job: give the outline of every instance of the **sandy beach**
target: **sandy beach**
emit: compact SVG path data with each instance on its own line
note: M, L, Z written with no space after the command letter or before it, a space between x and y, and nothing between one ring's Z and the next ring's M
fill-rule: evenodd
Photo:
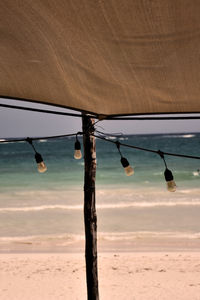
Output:
M194 252L166 252L123 253L119 252L113 253L100 253L98 262L99 272L99 285L100 299L108 300L112 299L137 300L155 299L169 300L200 300L200 253ZM15 254L0 254L0 296L1 300L53 300L66 299L79 300L86 299L85 266L84 257L84 253L47 253L25 253Z

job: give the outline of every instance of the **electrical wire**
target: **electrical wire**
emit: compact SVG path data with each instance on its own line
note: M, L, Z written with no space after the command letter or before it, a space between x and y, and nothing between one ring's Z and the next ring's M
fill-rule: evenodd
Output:
M136 146L132 145L131 145L117 141L110 140L104 137L94 134L92 134L93 136L97 138L111 143L116 144L116 143L121 146L138 150L154 153L160 155L161 150L154 150L146 148ZM165 155L179 157L194 159L200 159L200 156L185 155L183 154L171 153L162 151L163 155Z
M53 139L62 138L76 136L77 134L81 135L83 133L79 132L77 133L68 134L62 135L49 136L37 137L32 137L31 140L40 140L44 139L46 140ZM22 138L18 139L6 139L0 140L0 144L3 143L8 143L19 142L23 142L27 141L27 138Z
M99 135L92 133L89 134L91 135L98 139L103 140L106 142L108 142L116 145L125 147L137 150L153 153L158 155L161 156L161 154L170 156L186 158L193 159L200 159L200 156L187 155L183 154L174 153L161 151L159 150L154 150L147 148L145 148L128 144L121 142L117 141L119 140L114 141L102 136L102 133ZM58 135L52 136L38 137L34 137L30 139L32 140L38 140L47 139L45 140L53 139L69 137L80 135L88 134L88 130L86 133L82 132L72 133L73 134ZM9 143L18 142L27 141L27 138L22 138L24 139L8 139L0 140L0 144L3 143ZM112 136L114 137L116 138L116 136ZM110 135L111 137L112 135L112 134Z

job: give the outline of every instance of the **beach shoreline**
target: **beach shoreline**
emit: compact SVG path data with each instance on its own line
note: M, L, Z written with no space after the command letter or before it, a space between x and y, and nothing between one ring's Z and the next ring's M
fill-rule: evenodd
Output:
M131 236L124 236L124 234L118 234L105 237L101 232L97 241L98 253L104 253L117 252L121 253L154 252L167 252L165 251L174 252L200 252L200 239L198 234L196 238L189 236L176 238L176 235L171 237L163 235L153 236L146 235L142 236L138 234L138 237L129 238ZM26 237L5 239L3 237L0 243L0 254L13 253L13 254L18 253L83 253L85 250L85 241L84 236L77 235L72 242L66 239L62 239L62 236L48 236L48 238L34 237Z

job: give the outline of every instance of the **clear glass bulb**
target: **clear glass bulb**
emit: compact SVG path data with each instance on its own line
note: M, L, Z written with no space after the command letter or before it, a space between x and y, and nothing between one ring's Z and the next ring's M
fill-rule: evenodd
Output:
M134 172L133 168L129 165L128 166L124 168L125 172L127 176L130 176L134 174Z
M170 180L172 181L167 181L167 187L168 191L173 192L177 191L176 190L176 184L174 180Z
M47 168L43 160L42 162L38 163L37 164L38 171L39 173L43 173L46 172Z
M82 157L82 155L81 150L75 150L74 153L74 158L77 159L81 159Z

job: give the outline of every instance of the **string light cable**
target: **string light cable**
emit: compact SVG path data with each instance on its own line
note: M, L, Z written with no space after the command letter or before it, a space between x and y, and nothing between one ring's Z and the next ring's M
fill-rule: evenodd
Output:
M100 134L99 135L104 137L104 136L108 138L109 137L111 137L114 138L112 137L117 138L122 137L125 135L121 132L117 133L111 133L113 134L103 132L98 130L96 130L96 133Z
M78 135L83 135L86 133L82 132L78 132L78 133L67 134L61 135L48 136L36 137L32 137L31 139L32 141L41 140L45 139L45 140L61 138L77 136ZM154 150L137 146L132 145L117 141L117 143L120 147L121 146L138 150L154 153L160 155L160 152L158 150ZM173 156L178 157L193 159L200 159L200 156L188 155L175 153L167 152L166 152L162 151L163 155ZM0 144L3 143L7 143L20 142L27 141L27 138L7 139L3 138L5 139L0 139ZM94 133L89 133L98 139L100 139L110 143L116 144L116 141L108 139L107 137L103 137L102 135L98 135ZM112 134L109 135L112 136Z
M43 140L56 139L68 137L72 137L77 135L78 134L83 134L80 132L76 133L60 135L47 136L37 137L32 137L31 139L32 141ZM7 138L3 139L5 138L1 139L0 138L0 143L5 143L22 142L26 142L27 140L27 138L20 138L14 139L10 138L6 139Z
M161 151L156 150L148 149L150 148L145 148L128 144L122 142L111 140L105 137L99 135L93 134L92 135L97 138L105 141L111 143L115 144L117 143L121 146L138 150L149 152L157 154L160 154L157 152ZM200 156L187 155L183 154L174 153L168 152L163 152L165 151L161 152L165 155L178 157L194 159L200 159ZM112 136L112 135L113 134L109 135Z
M175 153L163 152L160 150L155 150L149 149L123 143L116 141L110 140L105 137L94 134L95 137L110 143L116 144L118 150L121 157L121 163L124 168L125 172L128 176L132 175L135 171L131 168L127 159L123 157L121 152L120 147L121 146L138 150L143 151L154 153L160 156L162 159L164 163L165 167L164 175L167 185L167 190L171 192L175 192L176 190L176 184L171 170L168 169L166 161L164 155L194 159L200 159L200 156L196 156L180 154ZM130 169L130 174L129 172Z
M29 143L33 149L35 153L35 159L38 167L38 171L41 173L46 172L47 168L40 153L37 152L35 147L32 141L46 139L46 140L53 139L71 137L75 136L74 153L74 158L78 159L82 158L80 141L78 139L78 135L82 136L85 134L89 134L99 139L116 145L121 158L121 163L124 169L127 176L134 175L134 170L130 165L127 159L123 156L121 151L121 147L124 147L157 154L163 160L165 167L164 176L167 183L167 189L172 192L176 191L176 184L171 170L168 169L166 161L164 156L170 156L186 158L195 159L200 159L200 156L187 155L183 154L165 152L160 150L154 150L137 146L132 145L118 141L109 139L108 139L107 135L103 136L103 132L96 133L92 131L96 129L95 128L91 126L89 127L86 132L80 132L69 134L53 136L39 137L28 138L16 139L0 139L0 143L5 143L18 142L25 141ZM117 138L116 135L112 137ZM110 133L109 136L113 136Z

